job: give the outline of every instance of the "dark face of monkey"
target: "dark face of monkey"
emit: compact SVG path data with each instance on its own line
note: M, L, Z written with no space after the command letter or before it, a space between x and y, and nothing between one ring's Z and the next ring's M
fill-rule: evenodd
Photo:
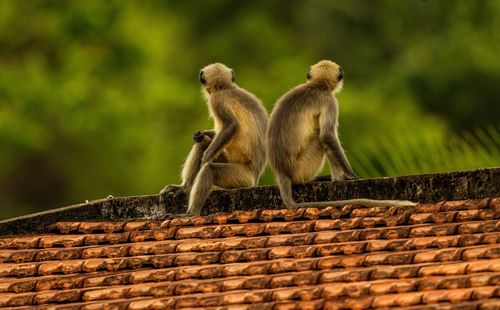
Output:
M223 64L219 63L215 63L209 65L205 67L200 71L199 78L200 82L205 90L209 93L213 89L221 89L225 87L229 87L233 85L235 81L235 75L234 71Z
M338 76L338 81L339 81L343 80L344 76L344 73L342 68L340 66L339 69L340 72Z
M337 92L341 89L343 82L344 76L344 72L341 67L337 64L328 60L323 60L310 67L310 69L307 74L307 78L310 82L315 83L323 83L329 87L332 91Z
M200 70L199 79L202 85L205 85L206 84L206 80L205 79L203 70Z

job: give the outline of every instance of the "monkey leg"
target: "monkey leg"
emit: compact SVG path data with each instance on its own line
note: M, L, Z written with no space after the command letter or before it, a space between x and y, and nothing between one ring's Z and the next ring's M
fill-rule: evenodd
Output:
M208 147L212 140L209 135L206 135L202 132L198 131L193 137L193 138L197 143L193 145L193 146L183 166L181 174L182 181L181 185L176 185L174 184L168 185L163 189L161 191L159 195L161 204L162 203L166 202L168 196L171 195L176 196L181 195L188 194L191 189L195 179L201 167L201 160L204 152Z
M215 185L224 188L250 187L255 185L254 172L244 164L230 163L206 163L201 169L197 176L191 191L189 199L189 205L187 213L194 215L199 215L204 204L210 193L212 185Z
M190 191L193 185L197 175L201 168L201 160L203 156L204 152L208 147L210 143L201 142L194 145L186 160L181 173L182 183L182 187L184 187L186 191Z
M215 130L206 130L204 131L199 131L194 134L193 138L197 143L193 147L183 167L181 174L182 181L182 185L188 193L190 191L201 168L201 164L203 156L205 152L212 142L215 136ZM219 162L223 163L227 162L227 158L225 151L222 151L214 160L214 162Z

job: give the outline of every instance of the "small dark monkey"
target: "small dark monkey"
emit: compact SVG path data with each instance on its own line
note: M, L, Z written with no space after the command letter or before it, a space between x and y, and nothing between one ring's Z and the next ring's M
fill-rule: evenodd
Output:
M196 143L193 147L184 165L181 176L182 182L181 186L173 185L168 185L160 193L160 201L164 202L167 195L172 191L176 196L180 191L189 195L187 214L199 215L213 185L223 188L249 187L257 185L259 179L263 172L266 162L264 138L267 124L267 114L261 102L254 95L239 87L235 83L235 73L224 64L216 63L207 66L200 71L200 80L204 94L206 98L210 114L214 120L214 129L195 133L193 138Z
M287 208L341 206L347 204L361 204L369 206L380 205L415 205L410 201L388 200L357 199L338 201L296 203L292 196L292 184L311 182L323 167L325 156L328 159L332 181L357 178L347 159L340 143L337 130L339 109L335 94L342 89L344 75L343 70L336 64L330 61L323 60L311 67L307 75L307 82L292 89L278 100L270 116L266 137L268 159L276 177L282 199Z

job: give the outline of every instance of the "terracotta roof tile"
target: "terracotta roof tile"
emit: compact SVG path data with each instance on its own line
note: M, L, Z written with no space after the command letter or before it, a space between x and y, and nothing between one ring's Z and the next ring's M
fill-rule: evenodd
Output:
M50 227L51 234L29 236L15 236L0 238L0 307L39 307L97 309L201 308L206 309L360 309L398 307L413 309L447 309L457 304L476 309L498 309L500 293L500 198L478 200L452 201L406 207L377 207L349 206L320 209L238 211L197 217L172 219L161 223L157 221L129 222L59 222Z

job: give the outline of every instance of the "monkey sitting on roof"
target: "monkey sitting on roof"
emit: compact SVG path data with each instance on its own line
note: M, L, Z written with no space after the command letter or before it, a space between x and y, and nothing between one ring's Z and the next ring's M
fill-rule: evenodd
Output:
M195 133L194 138L196 143L187 158L182 171L182 185L167 185L160 193L160 202L164 202L169 193L185 192L189 197L187 213L191 215L199 215L213 185L223 188L251 187L257 185L265 167L266 161L264 138L268 120L267 113L259 99L236 84L234 71L219 62L207 66L200 71L199 77L208 106L210 114L214 121L214 129Z
M307 75L307 82L294 88L281 97L277 102L270 116L266 137L267 155L278 184L283 202L289 208L341 206L348 204L359 204L368 206L383 205L416 205L411 201L389 200L355 199L339 201L313 202L298 203L293 200L292 193L292 184L311 182L321 170L326 156L330 165L331 177L332 181L357 178L346 157L338 136L338 120L339 108L335 94L340 91L343 85L344 72L340 66L333 62L327 60L323 60L312 66Z

